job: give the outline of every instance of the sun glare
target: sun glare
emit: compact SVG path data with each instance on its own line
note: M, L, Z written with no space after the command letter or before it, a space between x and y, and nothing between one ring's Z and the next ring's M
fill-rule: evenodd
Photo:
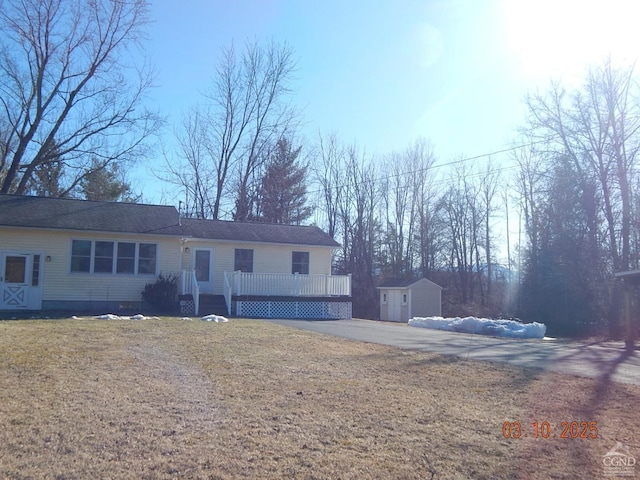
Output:
M529 0L523 1L503 0L503 10L505 17L507 46L527 76L545 78L552 77L570 81L581 78L587 66L600 62L604 57L610 57L614 63L627 64L637 61L640 55L640 35L637 23L640 16L640 2L629 0L582 1L576 0Z

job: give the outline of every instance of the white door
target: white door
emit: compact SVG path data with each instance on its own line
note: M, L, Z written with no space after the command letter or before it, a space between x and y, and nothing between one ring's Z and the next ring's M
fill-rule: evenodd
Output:
M394 321L401 321L401 290L389 290L388 300L388 304L389 320Z
M213 293L213 280L214 268L213 258L214 256L212 248L199 248L195 247L191 250L193 251L192 262L199 288L201 293Z
M19 309L40 310L42 306L42 265L43 253L35 253L7 252L0 252L0 309L10 310Z

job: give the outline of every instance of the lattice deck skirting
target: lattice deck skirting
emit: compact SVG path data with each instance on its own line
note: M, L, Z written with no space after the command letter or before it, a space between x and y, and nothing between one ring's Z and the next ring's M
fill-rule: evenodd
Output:
M342 319L351 318L352 310L351 302L341 302L305 301L301 302L297 301L271 301L263 300L257 301L254 300L250 301L236 301L236 315L242 317L265 318L297 318L320 319Z
M195 313L195 302L192 300L181 300L180 303L180 310L182 315L194 315Z

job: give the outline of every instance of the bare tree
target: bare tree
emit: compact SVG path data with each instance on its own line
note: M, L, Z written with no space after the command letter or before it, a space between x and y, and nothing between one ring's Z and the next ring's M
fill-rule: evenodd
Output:
M515 182L515 187L520 203L520 208L524 214L525 226L525 232L527 236L531 261L536 265L539 250L541 231L541 212L547 188L547 167L544 154L531 143L514 150L512 155L518 166L517 176Z
M430 251L433 244L433 215L435 196L432 187L433 174L432 169L435 159L430 145L423 139L419 139L400 153L393 153L387 156L384 170L388 173L381 181L382 210L381 217L385 219L383 244L385 256L388 262L388 273L394 278L409 278L415 275L415 268L419 263L423 271L429 270L430 257L434 252Z
M222 181L218 176L218 170L211 160L215 155L210 139L207 135L209 124L207 114L202 112L200 108L194 106L189 115L184 116L181 128L176 132L180 152L179 156L180 160L176 162L166 161L166 172L158 175L164 181L184 188L184 195L185 215L200 218L213 218L213 200L210 194Z
M573 162L577 177L583 189L588 189L591 180L596 179L599 188L595 195L599 201L599 211L594 209L589 221L591 236L595 248L599 232L599 224L604 223L607 229L609 253L614 270L626 270L630 267L631 206L630 175L639 150L640 111L637 100L637 85L633 77L633 69L615 69L608 60L603 65L590 69L583 89L567 92L557 84L552 86L546 94L530 96L527 100L531 118L528 132L540 139L548 139L550 147L549 158L565 155Z
M569 292L591 292L585 298L573 294L564 296L564 303L573 302L568 310L578 312L588 304L587 324L609 325L612 335L619 331L618 312L621 301L612 279L615 271L633 268L635 231L633 189L638 179L636 165L640 148L640 91L632 68L614 68L608 59L602 64L590 69L582 86L569 91L556 84L543 94L532 95L527 99L530 116L526 132L540 145L533 168L521 168L521 185L524 189L525 217L530 243L527 258L527 279L540 284L539 295L549 283L544 275L554 270L565 276L565 283ZM530 190L536 184L542 184L548 191L534 196ZM575 265L571 273L563 270L567 265ZM537 178L541 172L549 177L541 181ZM535 305L538 299L532 297L529 303ZM563 212L558 205L566 205ZM564 176L571 175L570 183ZM583 325L577 319L575 325Z
M354 315L373 319L378 315L377 308L375 282L375 255L376 243L379 236L379 224L376 214L379 197L379 188L375 169L369 158L355 146L349 146L346 151L346 159L341 177L342 189L338 206L339 238L342 244L342 250L337 261L337 269L339 273L352 273L353 283Z
M328 234L333 238L336 236L338 223L339 207L342 198L342 194L345 187L343 173L346 154L346 150L340 143L335 133L324 137L320 134L319 136L318 153L319 160L315 163L314 176L316 181L320 187L322 209L326 217Z
M412 170L414 166L403 153L391 153L385 160L384 170L388 174L381 180L382 218L384 218L383 239L389 269L388 274L395 278L408 278L412 277L411 238L411 233L413 229L415 216L413 211L415 207L414 198L411 186L414 173Z
M230 208L235 203L234 220L245 220L252 210L255 190L260 180L260 168L269 158L279 139L292 129L296 115L288 100L295 67L292 50L288 45L271 42L265 45L249 42L239 55L233 45L222 49L216 73L209 88L204 92L202 103L188 113L178 134L182 161L168 163L164 179L182 187L188 192L187 204L198 216L217 219L222 216L223 202Z
M493 254L492 221L498 208L496 195L498 187L500 184L500 176L499 172L493 165L489 157L486 168L479 185L482 209L483 207L484 229L484 246L486 262L486 283L487 281L486 296L489 303L492 299L493 271L493 265L494 261Z
M484 222L480 200L480 190L472 181L473 173L463 164L454 169L449 188L441 199L441 204L449 229L449 267L453 275L454 285L459 295L460 302L464 304L474 302L475 286L481 286L481 283L475 280L481 276L479 246L482 228Z
M114 1L98 0L87 2L80 0L5 0L0 11L0 170L0 193L25 193L37 170L52 162L62 162L66 185L59 192L63 196L75 188L86 174L92 171L93 159L97 159L100 169L111 163L131 160L144 153L145 142L160 126L159 117L142 106L143 97L152 84L148 66L137 67L135 60L146 23L148 6L145 0Z

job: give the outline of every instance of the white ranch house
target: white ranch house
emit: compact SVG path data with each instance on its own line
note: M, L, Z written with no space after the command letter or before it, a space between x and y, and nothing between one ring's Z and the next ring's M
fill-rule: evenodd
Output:
M141 308L141 293L147 283L153 283L160 273L178 275L181 305L185 314L205 314L217 309L236 316L294 318L351 318L351 277L331 275L332 252L340 245L317 227L205 220L181 218L174 207L167 206L6 195L0 195L0 311L109 311L136 310Z

